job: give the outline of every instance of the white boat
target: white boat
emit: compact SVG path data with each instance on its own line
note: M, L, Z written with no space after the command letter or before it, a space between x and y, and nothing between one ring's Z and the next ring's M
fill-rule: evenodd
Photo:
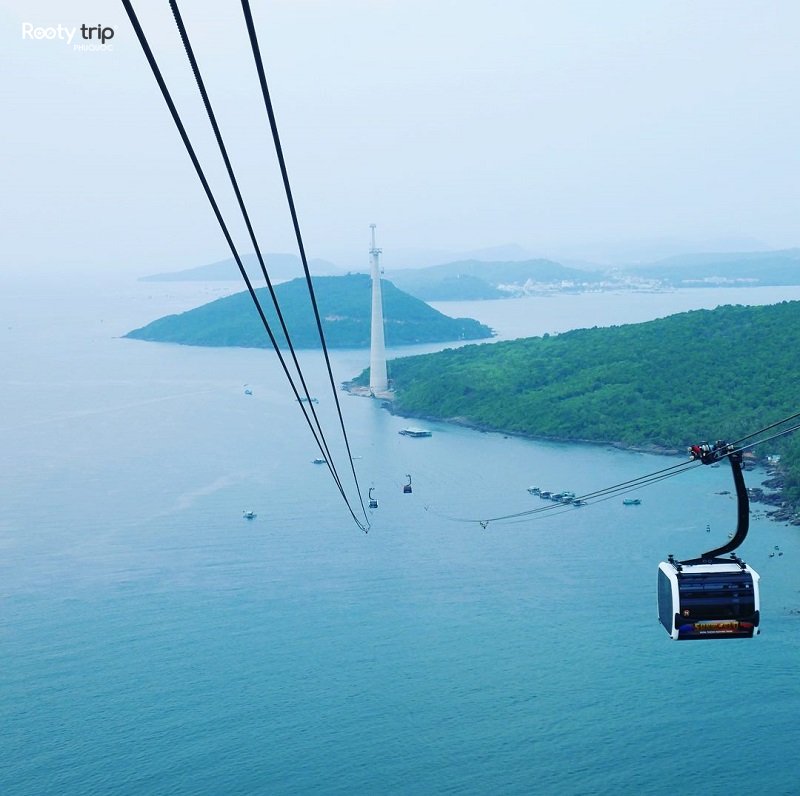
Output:
M398 432L399 434L416 438L429 437L433 436L431 431L419 428L409 428L403 429Z
M244 510L243 513L243 518L250 520L256 518L257 514L254 511L250 510Z

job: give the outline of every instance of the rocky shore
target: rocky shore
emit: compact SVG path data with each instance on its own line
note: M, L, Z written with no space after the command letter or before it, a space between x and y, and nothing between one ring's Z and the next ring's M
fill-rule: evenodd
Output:
M784 522L788 524L800 526L800 512L795 506L784 500L783 493L784 482L781 475L773 471L770 477L763 482L761 487L754 487L748 488L748 494L752 503L765 504L776 508L765 512L768 517L776 521Z

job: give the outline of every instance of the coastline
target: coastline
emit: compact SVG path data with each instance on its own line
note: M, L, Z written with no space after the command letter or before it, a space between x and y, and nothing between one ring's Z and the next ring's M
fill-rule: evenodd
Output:
M684 453L683 449L652 444L630 444L617 441L584 439L564 437L536 435L513 431L474 422L464 417L445 418L422 414L403 412L401 416L424 421L444 423L470 429L483 433L492 433L540 442L549 442L611 447L620 450L638 453L677 457ZM777 507L773 510L764 512L767 517L776 522L783 522L788 525L800 526L800 507L787 503L783 496L783 477L778 468L773 467L765 469L766 478L759 487L748 487L748 493L751 504L757 503ZM354 380L342 382L341 389L352 395L380 401L381 408L394 415L393 404L394 395L390 392L375 396L367 386L356 384ZM753 458L746 462L743 469L748 470L750 465L763 464L760 460ZM771 491L766 493L764 487Z

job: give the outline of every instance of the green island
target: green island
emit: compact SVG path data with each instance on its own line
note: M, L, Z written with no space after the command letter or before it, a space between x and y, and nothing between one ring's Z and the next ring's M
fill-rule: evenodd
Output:
M198 346L271 347L270 342L248 292L244 291L209 303L181 314L163 317L124 335L134 339ZM424 343L484 339L492 336L492 330L474 319L449 317L395 287L390 281L382 280L385 336L387 347ZM344 276L314 277L313 282L327 345L332 348L357 348L370 346L371 282L369 275L352 274ZM294 346L298 348L320 348L320 342L305 279L296 279L276 286L275 291ZM267 288L258 288L256 292L268 322L280 344L284 345L279 323Z
M688 312L640 324L576 330L561 334L445 350L437 353L392 360L388 367L395 394L391 411L407 416L448 421L473 427L545 439L602 443L657 452L679 451L694 443L724 438L733 441L800 410L800 301L760 307L730 306ZM768 454L782 456L775 486L782 487L783 518L791 519L800 504L800 432L756 447L753 451L762 462ZM352 382L358 385L368 382L367 370Z

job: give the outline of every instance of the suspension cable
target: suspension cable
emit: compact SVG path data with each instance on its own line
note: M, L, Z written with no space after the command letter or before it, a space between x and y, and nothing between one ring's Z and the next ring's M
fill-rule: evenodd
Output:
M592 505L681 474L702 465L699 461L692 459L633 479L575 497L573 501L585 501L587 505ZM554 516L579 508L570 504L554 503L543 507L493 517L473 518L451 516L434 511L430 512L447 520L481 525L485 529L489 523L499 522L512 523L507 521L524 522L539 518L543 515ZM759 439L747 445L735 448L740 452L746 451L764 443L800 430L800 423L765 438ZM741 439L750 439L800 416L800 412L771 424ZM721 455L719 459L724 459L734 451L730 451Z
M282 356L277 342L268 322L230 233L177 110L130 0L121 0L175 124L231 252L272 345L278 356L308 425L321 452L325 455L325 448L319 439ZM356 515L339 481L337 486L355 523L366 533L370 527L365 510L366 524L362 523ZM351 461L351 468L355 473L348 445L348 454ZM325 456L327 462L329 457Z
M554 503L528 510L490 517L476 518L457 517L440 514L437 515L451 520L472 523L483 523L496 522L531 517L544 514L551 516L578 508L584 503L591 505L622 494L626 494L635 490L680 474L686 470L702 465L694 460L689 460L678 465L611 486L597 491L576 496L573 500L583 502L576 505L560 502Z
M634 486L597 499L592 499L586 503L587 506L592 506L632 492L637 490L640 486ZM568 512L576 510L579 506L573 506L569 504L555 504L554 508L562 509L547 515L544 519ZM650 485L650 483L656 483L679 475L684 471L677 471L656 478L644 485ZM520 524L530 521L527 517L504 522L503 524ZM693 469L704 466L700 462L692 461L691 466L685 469ZM535 517L532 519L540 519Z
M756 441L740 448L741 451L746 451L756 446L775 439L789 434L800 429L800 423L794 426L784 430L769 437L762 439ZM774 425L769 427L770 428L774 427Z
M797 412L783 419L763 428L758 431L741 438L730 444L737 446L742 442L753 437L763 433L796 418L800 417L800 412Z
M287 346L289 350L322 444L321 449L327 465L340 491L344 490L318 417L282 312L247 210L214 112L176 0L168 0L188 59L200 93L222 157L243 218L274 306ZM281 351L276 351L289 381L293 384L293 379L286 368ZM305 407L296 390L297 398L305 413Z
M293 225L317 326L330 383L335 402L343 437L362 509L366 513L360 487L354 465L328 352L314 289L302 237L274 112L268 88L261 54L250 6L249 0L240 0L247 27L258 76L267 113Z

